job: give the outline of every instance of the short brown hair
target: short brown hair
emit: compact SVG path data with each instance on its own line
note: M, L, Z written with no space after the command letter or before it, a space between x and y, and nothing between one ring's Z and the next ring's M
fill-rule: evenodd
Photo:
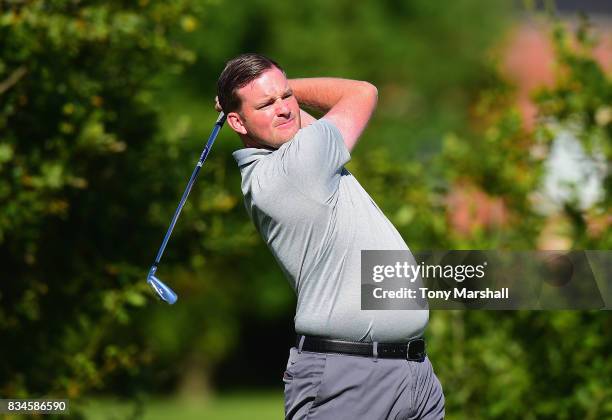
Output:
M262 55L253 53L247 53L238 56L228 61L217 82L217 94L219 103L225 114L239 110L241 106L241 100L236 91L261 76L265 71L275 67L284 72L284 70L274 61Z

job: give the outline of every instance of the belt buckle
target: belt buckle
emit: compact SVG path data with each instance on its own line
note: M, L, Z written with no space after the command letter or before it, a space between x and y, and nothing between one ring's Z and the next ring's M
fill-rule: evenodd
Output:
M416 340L412 340L407 343L406 354L406 359L409 360L416 360L410 358L410 348L411 344L417 344L418 341L422 346L422 348L419 352L419 355L417 359L420 360L424 359L425 355L425 344L423 339L414 339Z

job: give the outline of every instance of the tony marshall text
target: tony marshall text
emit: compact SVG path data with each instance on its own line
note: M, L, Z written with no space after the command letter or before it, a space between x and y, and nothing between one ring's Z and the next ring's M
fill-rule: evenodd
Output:
M416 290L406 288L402 288L394 290L384 290L381 288L374 288L373 293L374 298L379 299L415 299L419 294L419 298L438 299L442 299L447 300L451 299L451 294L453 299L508 299L509 295L508 287L497 290L493 290L489 288L482 290L468 290L464 288L454 288L451 290L430 290L427 288L419 288Z

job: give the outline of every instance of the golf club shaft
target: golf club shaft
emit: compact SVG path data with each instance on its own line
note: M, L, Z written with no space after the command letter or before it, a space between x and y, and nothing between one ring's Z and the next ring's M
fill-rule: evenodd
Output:
M199 172L211 149L214 142L220 130L224 123L226 118L225 114L221 112L209 137L205 147L187 185L179 204L175 212L157 255L154 264L154 268L158 265L180 214L191 190L199 174Z

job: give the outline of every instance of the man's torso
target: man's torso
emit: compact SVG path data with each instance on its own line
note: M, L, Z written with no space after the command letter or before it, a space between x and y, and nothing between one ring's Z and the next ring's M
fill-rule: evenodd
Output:
M351 173L343 167L350 158L339 132L333 124L323 119L299 131L295 137L275 151L256 149L242 149L234 153L242 174L242 187L247 211L281 267L298 297L295 320L296 333L356 341L402 342L421 335L428 322L428 310L361 310L361 250L409 250L397 231Z

